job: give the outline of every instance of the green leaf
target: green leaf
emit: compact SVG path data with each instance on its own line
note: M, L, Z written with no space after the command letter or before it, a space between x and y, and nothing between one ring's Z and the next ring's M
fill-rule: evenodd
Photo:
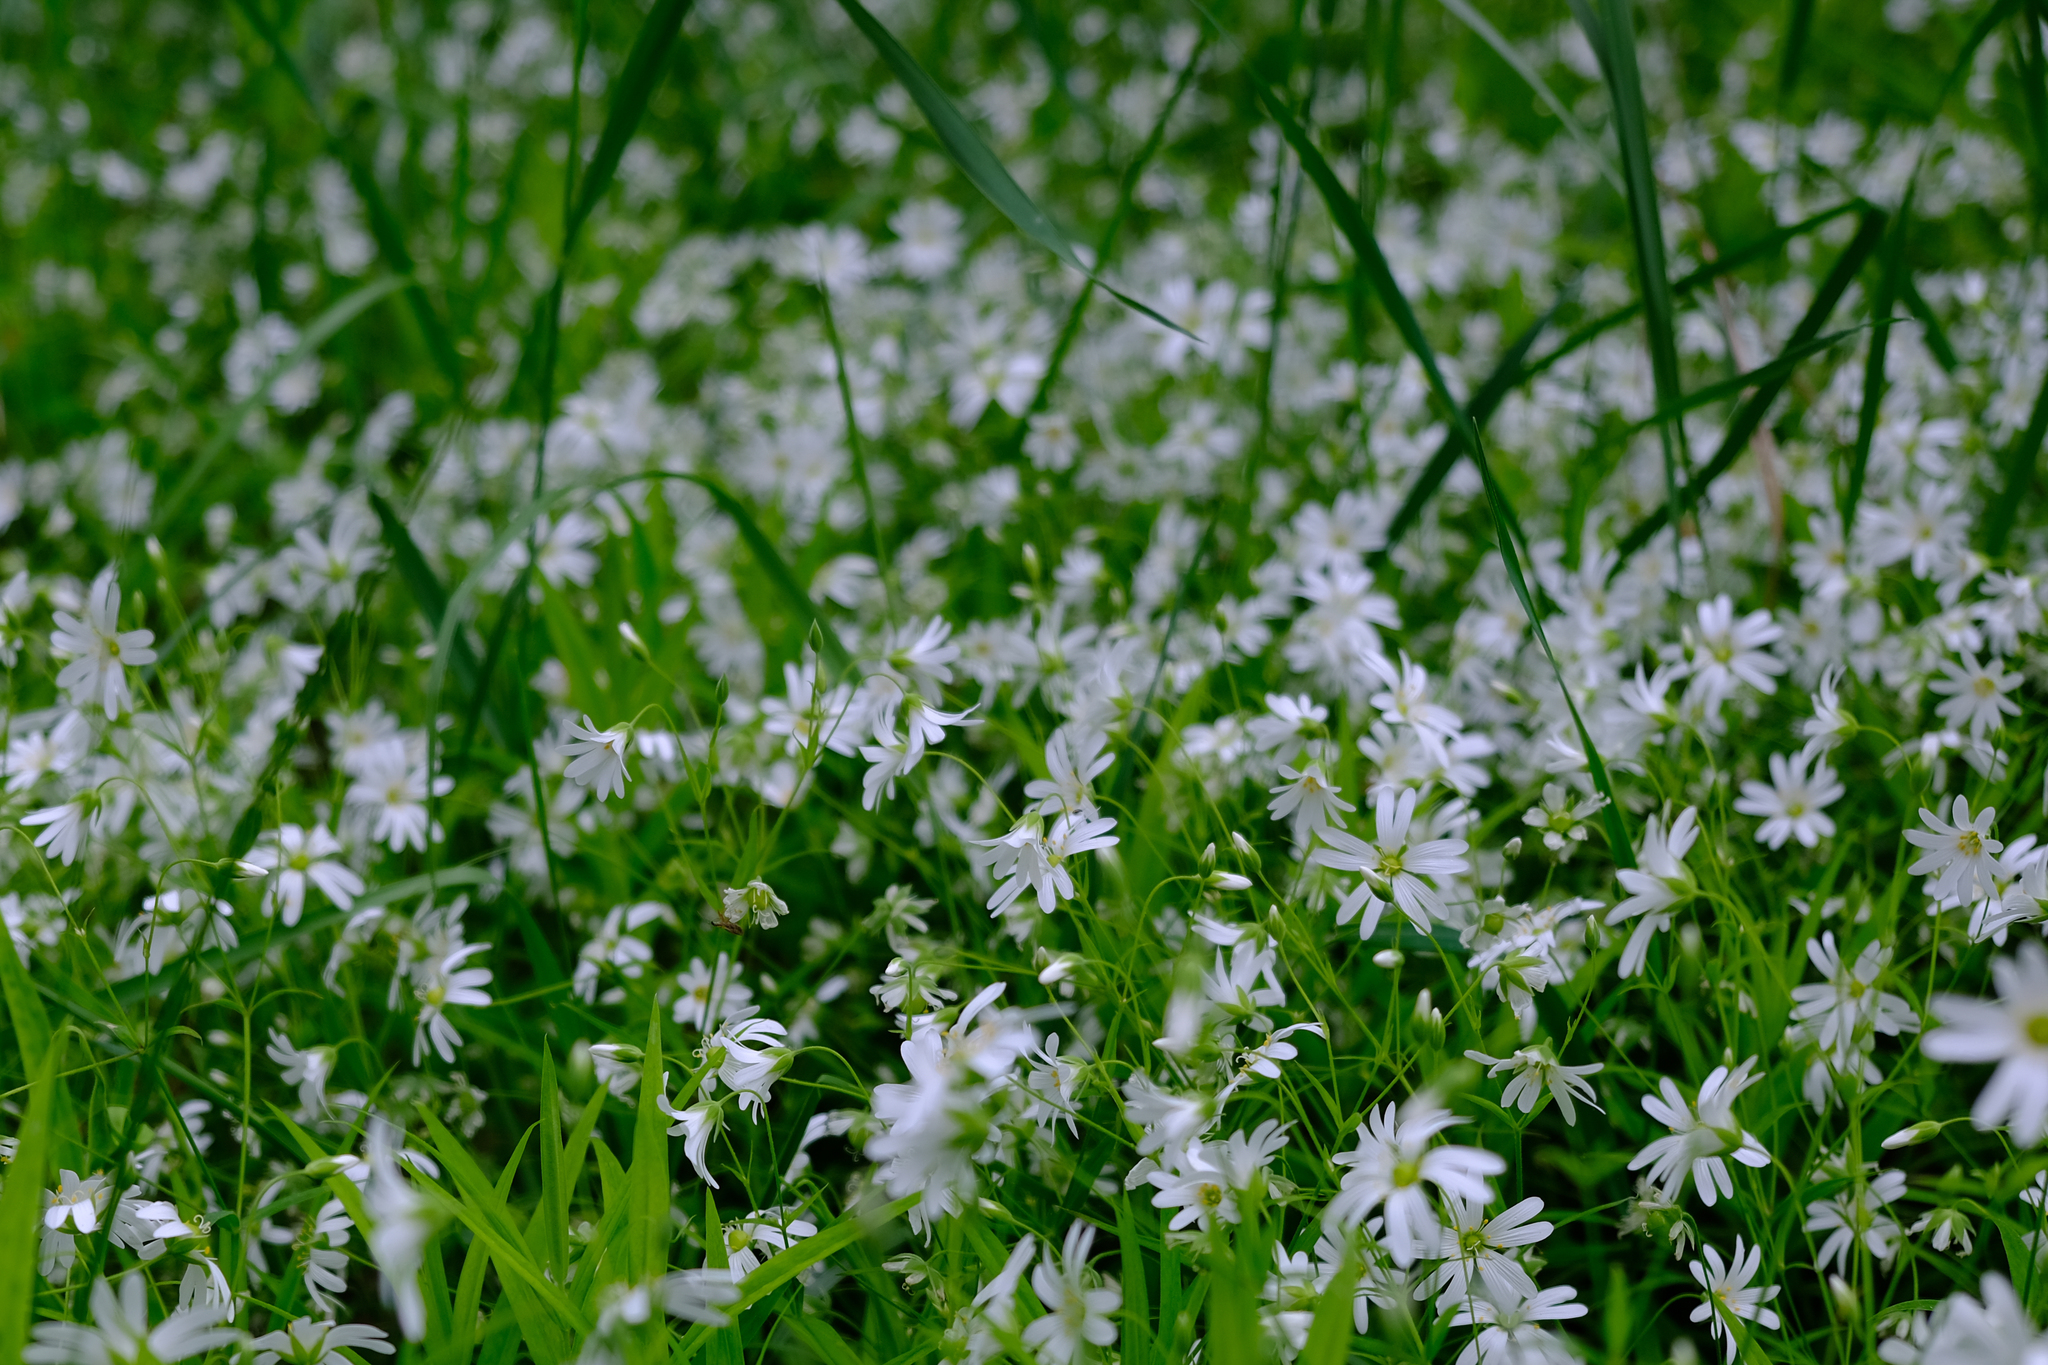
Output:
M447 593L394 508L380 493L371 490L368 500L379 521L382 535L399 575L430 625L437 630L447 610ZM452 642L452 666L457 683L470 695L472 708L479 707L484 699L477 694L477 662L468 638L458 633Z
M1201 340L1147 306L1115 289L1082 262L1065 235L1023 190L945 92L859 0L837 1L922 111L948 158L1011 223L1064 263L1093 281L1126 307L1182 335Z
M1118 1202L1117 1211L1121 1281L1124 1296L1122 1308L1122 1350L1124 1365L1151 1365L1156 1339L1152 1331L1143 1244L1129 1193L1124 1193Z
M2004 554L2018 509L2031 490L2039 452L2048 433L2048 376L2044 376L2027 424L2001 456L1999 462L2004 479L2002 495L1992 500L1986 512L1984 546L1986 554L1995 559Z
M451 1210L486 1244L536 1360L559 1361L571 1354L570 1334L588 1333L589 1322L532 1255L494 1183L486 1178L466 1146L456 1138L430 1109L420 1109L432 1137L435 1150L457 1189L460 1199L445 1199Z
M740 1282L740 1299L729 1311L735 1318L815 1264L851 1245L869 1231L870 1220L879 1227L908 1211L922 1199L920 1194L911 1194L873 1211L856 1210L846 1213L814 1234L771 1256ZM715 1329L703 1324L694 1324L676 1351L675 1360L688 1361L700 1350Z
M16 1134L18 1145L4 1185L0 1185L0 1243L16 1249L0 1258L0 1360L19 1360L30 1334L37 1279L37 1258L33 1251L41 1232L41 1199L54 1138L53 1109L68 1033L51 1038L45 1024L43 1044L32 1067L27 1106ZM15 960L11 943L0 943L0 957Z
M1659 409L1674 410L1682 398L1676 339L1675 306L1665 258L1657 184L1652 170L1647 110L1642 92L1631 0L1571 0L1572 10L1599 59L1608 88L1626 188L1626 202ZM1675 505L1679 500L1680 458L1671 425L1659 426L1664 462L1667 503Z
M1361 272L1380 299L1405 344L1421 365L1437 400L1479 468L1497 530L1498 546L1512 585L1559 684L1580 739L1594 783L1606 802L1601 812L1613 859L1619 867L1634 868L1634 857L1606 766L1581 716L1542 625L1542 617L1524 578L1511 531L1513 514L1492 473L1478 430L1465 416L1447 384L1433 350L1414 313L1400 291L1384 253L1365 224L1357 201L1344 189L1329 164L1283 101L1253 75L1253 89L1279 127L1326 203L1334 222L1352 246Z
M1821 337L1819 331L1884 235L1886 215L1875 208L1866 210L1858 230L1835 263L1778 357L1746 375L1699 392L1724 396L1754 384L1755 389L1736 412L1714 456L1685 487L1675 508L1681 520L1710 485L1735 464L1802 359L1838 343L1849 331ZM1620 571L1622 565L1672 519L1672 506L1668 503L1643 518L1616 544L1617 557L1609 581Z
M1900 282L1900 301L1905 303L1908 313L1922 325L1924 343L1945 373L1952 375L1961 363L1939 319L1918 288L1910 271L1903 273Z
M189 464L183 477L167 497L157 504L151 527L159 533L173 525L176 515L193 496L207 486L206 481L216 461L238 438L249 415L265 400L274 382L313 356L345 326L380 301L412 283L406 275L389 275L362 285L331 305L308 326L294 350L271 366L253 391L227 412L212 437Z
M1777 96L1781 107L1790 99L1802 70L1806 48L1810 34L1815 7L1815 0L1791 0L1783 41Z
M560 1093L551 1045L543 1038L540 1080L540 1152L542 1194L528 1235L543 1264L559 1282L566 1282L569 1263L567 1232L569 1211L566 1182L573 1169L565 1166L561 1135Z
M639 27L623 68L613 82L611 98L599 142L583 174L580 193L564 234L566 242L573 245L581 228L610 187L624 151L640 123L653 93L661 82L667 61L692 0L657 0Z
M668 1120L657 1103L665 1094L665 1080L659 1012L650 1014L635 1121L633 1159L628 1175L629 1223L628 1272L636 1284L648 1280L666 1271L672 1227L669 1210L671 1170L666 1131Z
M1375 565L1385 563L1396 545L1414 525L1466 449L1464 441L1449 432L1412 483L1388 525L1385 544L1370 557ZM1524 376L1526 356L1566 302L1567 294L1562 296L1511 345L1464 408L1465 416L1477 428L1482 429L1499 405Z
M1323 1291L1322 1298L1315 1311L1307 1341L1299 1359L1303 1365L1343 1365L1350 1353L1349 1349L1354 1333L1354 1291L1362 1272L1362 1266L1355 1258L1347 1256Z
M1442 5L1476 34L1527 83L1545 106L1593 158L1600 172L1617 193L1626 194L1624 182L1606 151L1573 115L1535 67L1468 0L1438 0Z

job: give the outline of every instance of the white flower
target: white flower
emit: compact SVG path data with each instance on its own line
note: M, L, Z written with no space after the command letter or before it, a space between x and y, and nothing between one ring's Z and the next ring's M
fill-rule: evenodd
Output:
M709 1172L706 1163L709 1141L724 1128L724 1106L716 1100L699 1101L682 1110L675 1110L666 1094L668 1074L664 1072L663 1092L657 1099L657 1107L674 1121L667 1131L669 1136L683 1136L685 1140L685 1154L700 1178L713 1189L722 1188Z
M1852 967L1842 960L1832 931L1825 931L1819 939L1807 942L1807 956L1826 979L1826 983L1794 986L1792 1019L1830 1058L1836 1070L1848 1073L1872 1032L1893 1036L1919 1029L1918 1015L1904 998L1876 989L1876 983L1891 959L1891 949L1875 940L1865 945Z
M1752 1168L1768 1167L1770 1157L1755 1136L1743 1129L1733 1113L1733 1100L1761 1078L1751 1073L1758 1059L1753 1057L1734 1068L1718 1066L1701 1086L1696 1102L1688 1105L1675 1083L1667 1077L1660 1080L1661 1095L1645 1095L1641 1101L1645 1112L1668 1128L1671 1135L1651 1141L1628 1163L1630 1171L1649 1166L1649 1179L1662 1187L1665 1199L1676 1199L1690 1173L1703 1203L1711 1207L1721 1198L1733 1198L1734 1191L1723 1153Z
M1096 1231L1093 1227L1077 1219L1069 1228L1060 1256L1056 1260L1049 1249L1031 1274L1032 1288L1047 1312L1024 1326L1022 1339L1037 1351L1039 1358L1055 1365L1065 1365L1086 1354L1089 1346L1108 1346L1117 1339L1117 1326L1113 1318L1122 1306L1122 1295L1114 1280L1099 1284L1086 1264Z
M1906 841L1926 851L1907 869L1910 876L1928 875L1926 893L1933 899L1953 898L1964 905L2000 894L1996 882L2001 866L1997 857L2005 845L1989 835L1997 811L1987 806L1972 817L1966 797L1957 795L1952 806L1954 826L1944 822L1934 812L1922 808L1918 814L1928 830L1906 830Z
M1269 805L1269 813L1274 820L1292 820L1291 835L1296 848L1306 847L1313 835L1337 823L1338 813L1353 811L1356 807L1340 798L1341 788L1329 783L1320 763L1310 762L1300 770L1284 765L1279 771L1284 783L1269 789L1274 798Z
M1582 1078L1602 1072L1604 1063L1569 1066L1558 1061L1544 1045L1519 1049L1506 1058L1495 1058L1475 1050L1467 1050L1465 1057L1489 1068L1488 1075L1494 1078L1510 1070L1515 1074L1501 1095L1503 1106L1517 1106L1524 1114L1533 1113L1546 1088L1557 1104L1568 1125L1576 1126L1575 1102L1581 1100L1602 1112L1601 1106L1595 1101L1593 1088Z
M256 1352L254 1365L350 1365L349 1357L342 1353L343 1349L391 1354L395 1351L383 1329L368 1325L346 1324L300 1317L286 1327L253 1339L248 1345Z
M1816 763L1810 777L1807 770L1814 757L1804 750L1789 757L1775 753L1769 756L1770 785L1756 781L1744 781L1741 795L1733 802L1735 811L1764 819L1755 834L1758 841L1775 850L1794 838L1804 847L1814 848L1821 838L1833 836L1836 826L1823 809L1841 798L1846 791L1825 761Z
M1541 1242L1552 1234L1553 1224L1532 1220L1545 1208L1542 1198L1528 1197L1489 1218L1483 1204L1453 1196L1445 1201L1449 1219L1443 1230L1438 1254L1442 1259L1430 1282L1439 1294L1438 1311L1448 1311L1467 1297L1476 1278L1497 1300L1507 1302L1536 1294L1536 1284L1518 1258L1519 1249Z
M1816 755L1830 751L1857 729L1856 722L1842 706L1838 693L1841 672L1840 668L1830 668L1823 673L1813 696L1813 717L1798 723L1797 731L1807 739L1807 751Z
M115 566L110 565L102 570L86 591L84 619L61 610L54 614L51 653L71 660L57 675L57 683L81 711L98 704L109 719L118 718L131 704L125 668L155 662L154 633L145 629L123 632L119 628L120 590Z
M310 830L295 824L286 824L266 835L249 854L247 861L273 875L263 901L266 916L280 911L283 924L289 928L299 923L309 883L345 912L352 907L354 898L362 894L366 886L359 875L332 856L343 851L343 844L323 825L313 825Z
M1658 815L1649 816L1636 869L1620 869L1616 875L1629 895L1607 914L1606 922L1610 927L1641 915L1621 957L1620 975L1625 978L1640 974L1645 967L1649 943L1655 933L1671 927L1670 908L1694 898L1698 890L1683 860L1698 837L1697 810L1687 806L1666 832Z
M67 866L73 863L85 842L89 827L95 823L96 811L89 800L83 798L65 804L36 810L22 817L22 825L41 830L33 839L34 846Z
M337 1051L334 1047L318 1046L302 1050L295 1048L286 1034L273 1025L266 1050L269 1057L283 1069L282 1080L298 1086L302 1109L316 1115L326 1112L325 1084L333 1069Z
M1578 844L1588 837L1584 822L1605 806L1605 798L1597 793L1581 797L1562 784L1551 782L1543 785L1541 803L1524 811L1523 824L1541 832L1544 845L1561 862L1568 862Z
M1836 1273L1846 1273L1848 1255L1859 1240L1876 1260L1889 1267L1905 1234L1897 1220L1882 1210L1906 1191L1906 1173L1897 1170L1881 1172L1860 1185L1806 1205L1805 1232L1828 1232L1815 1257L1815 1271L1823 1271L1832 1264Z
M1711 713L1743 683L1769 696L1776 691L1776 676L1785 672L1786 665L1765 649L1783 637L1783 628L1773 622L1768 611L1759 610L1737 620L1730 596L1722 594L1698 607L1698 635L1694 643L1691 675L1686 698Z
M491 995L480 988L493 978L489 968L461 966L468 957L491 948L492 944L465 944L442 958L424 972L424 983L414 991L422 1006L416 1025L412 1056L413 1065L417 1068L429 1042L445 1062L454 1062L454 1049L462 1045L462 1038L445 1016L445 1008L455 1005L481 1007L491 1005Z
M792 1209L772 1208L750 1214L726 1224L723 1229L730 1275L735 1282L756 1270L764 1259L816 1234L816 1224L794 1215Z
M561 745L559 753L569 760L565 776L590 790L602 802L615 794L622 795L630 776L627 767L627 750L633 736L633 727L625 722L599 731L585 714L581 725L570 723L570 738Z
M1480 1325L1481 1330L1457 1357L1453 1365L1569 1365L1578 1358L1563 1340L1541 1326L1543 1322L1573 1319L1587 1315L1587 1306L1575 1302L1576 1289L1567 1285L1535 1292L1532 1284L1526 1293L1518 1286L1506 1292L1487 1286L1463 1301L1449 1320L1452 1326Z
M1001 915L1027 891L1034 893L1041 911L1050 915L1061 901L1072 900L1078 891L1066 862L1080 853L1105 849L1120 842L1108 832L1117 826L1114 818L1065 815L1058 817L1047 832L1040 817L1027 814L1009 833L992 840L975 841L977 847L991 850L973 855L976 861L987 867L999 883L987 903L992 915Z
M218 1304L174 1311L152 1328L149 1321L146 1276L137 1273L123 1276L119 1297L103 1277L94 1281L90 1294L91 1323L41 1322L34 1327L35 1344L24 1349L22 1359L32 1365L71 1365L74 1361L93 1365L145 1361L155 1365L169 1365L240 1341L241 1332L218 1325L229 1316L227 1307Z
M1938 994L1930 1006L1942 1026L1930 1031L1922 1041L1922 1053L1937 1061L1972 1063L1995 1062L1999 1064L1973 1106L1972 1119L1981 1130L2009 1124L2015 1143L2030 1148L2048 1132L2048 952L2038 942L2022 942L2016 957L1995 959L1991 969L1999 999L1995 1002Z
M731 1324L731 1317L726 1311L740 1300L740 1288L726 1271L700 1268L670 1272L661 1282L663 1306L670 1315L713 1326L725 1326Z
M1156 1208L1177 1210L1169 1225L1174 1232L1196 1223L1206 1232L1217 1218L1234 1225L1240 1221L1237 1196L1252 1189L1281 1148L1287 1144L1286 1125L1268 1118L1248 1137L1241 1128L1224 1143L1191 1142L1172 1154L1172 1170L1154 1169L1144 1178L1158 1189L1151 1201Z
M765 930L774 928L789 911L788 907L767 883L755 878L744 887L726 887L721 892L722 910L717 922L719 927L737 933L751 924Z
M1989 731L2002 728L2006 718L2020 715L2020 707L2007 696L2024 682L2023 674L2006 672L2004 660L1996 658L1981 666L1973 655L1965 654L1961 665L1945 659L1941 663L1942 675L1927 683L1930 690L1947 698L1937 706L1936 713L1950 728L1966 727L1973 738L1981 738Z
M1690 1272L1706 1294L1703 1302L1691 1313L1691 1322L1709 1322L1712 1337L1727 1339L1727 1360L1732 1363L1738 1350L1738 1320L1753 1321L1763 1328L1776 1329L1781 1325L1777 1312L1765 1306L1779 1295L1779 1286L1750 1287L1760 1267L1761 1247L1750 1247L1745 1255L1744 1241L1738 1234L1732 1256L1726 1263L1711 1245L1701 1248L1707 1264L1696 1261L1689 1263Z
M1507 1163L1495 1154L1472 1147L1431 1145L1438 1134L1461 1121L1423 1097L1416 1098L1399 1120L1391 1102L1373 1111L1357 1130L1357 1148L1332 1158L1334 1164L1348 1167L1337 1195L1325 1211L1324 1224L1332 1233L1354 1229L1375 1209L1384 1209L1386 1247L1395 1264L1406 1268L1418 1257L1436 1254L1440 1239L1438 1219L1423 1187L1432 1184L1447 1194L1485 1205L1493 1196L1487 1178L1504 1173Z
M1418 795L1414 789L1396 789L1383 784L1377 793L1375 811L1375 839L1371 844L1335 827L1321 829L1318 836L1329 846L1310 853L1308 862L1342 871L1363 872L1366 886L1383 887L1420 934L1428 934L1432 920L1445 918L1446 908L1435 879L1448 879L1469 870L1463 856L1469 846L1461 839L1428 839L1409 843ZM1372 927L1361 924L1361 937L1369 936Z
M401 742L391 740L364 756L357 778L346 791L346 803L369 811L373 817L372 840L387 843L394 853L412 849L425 852L430 834L437 842L441 836L438 828L432 828L428 806L429 785L426 764L412 762ZM453 778L444 775L433 779L433 795L444 795L453 789Z

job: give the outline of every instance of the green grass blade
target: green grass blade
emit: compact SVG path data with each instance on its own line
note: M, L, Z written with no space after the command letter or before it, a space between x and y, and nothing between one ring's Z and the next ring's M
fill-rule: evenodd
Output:
M1481 429L1524 375L1528 354L1555 318L1568 297L1562 294L1506 351L1464 409L1473 426ZM1373 564L1386 563L1394 547L1418 521L1424 508L1441 486L1465 450L1464 442L1449 432L1411 484L1388 526L1385 545L1372 556Z
M904 1214L921 1200L921 1194L911 1194L875 1210L853 1210L762 1263L740 1282L740 1299L727 1311L735 1318L774 1293L810 1267L848 1247L869 1233L871 1226L879 1227ZM718 1330L705 1324L694 1324L676 1349L673 1359L680 1363L692 1359Z
M1839 500L1844 536L1853 535L1885 383L1885 361L1890 329L1890 315L1906 277L1904 254L1920 177L1926 165L1932 138L1923 141L1884 246L1879 280L1872 302L1873 333L1867 354L1857 436ZM2022 9L2024 0L1998 0L1978 21L1966 39L1940 91L1929 118L1937 118L1972 65L1978 48L2009 18Z
M612 184L623 152L633 136L662 77L692 0L657 0L641 24L613 88L599 142L583 174L576 205L565 230L565 258L582 227Z
M1142 147L1125 169L1119 187L1118 203L1097 244L1095 262L1097 270L1106 269L1144 172L1164 146L1167 128L1198 68L1210 37L1206 32L1182 70L1160 114ZM1044 410L1073 345L1077 339L1097 281L1088 278L1069 309L1034 397L1017 423L1010 442L1009 458L1018 458L1028 432L1030 418Z
M1777 229L1737 249L1722 253L1716 261L1707 263L1671 284L1674 297L1685 297L1697 289L1744 266L1772 256L1794 239L1812 233L1832 220L1868 206L1853 198L1786 227ZM1639 317L1643 309L1639 300L1615 309L1573 331L1555 348L1529 364L1527 373L1516 378L1515 386L1553 367L1556 363L1606 333Z
M1801 360L1842 340L1850 332L1839 332L1826 337L1816 335L1884 236L1887 215L1875 208L1866 210L1857 233L1838 258L1778 357L1749 375L1711 388L1733 393L1754 383L1755 389L1734 416L1716 453L1682 492L1675 515L1681 520L1710 486L1736 463ZM1617 557L1609 582L1627 560L1672 520L1673 505L1668 503L1644 517L1616 544Z
M1492 472L1476 427L1466 420L1444 377L1432 347L1394 279L1390 265L1362 217L1358 203L1342 185L1325 158L1284 103L1249 71L1254 91L1297 154L1339 228L1352 245L1360 269L1379 298L1411 353L1416 356L1444 413L1478 465L1497 529L1500 553L1512 585L1564 695L1597 789L1606 800L1601 815L1614 861L1621 867L1634 867L1633 852L1606 767L1581 716L1541 623L1542 619L1522 572L1512 530L1515 517Z
M388 275L361 286L331 305L306 328L296 349L275 363L263 376L254 390L227 413L214 435L191 462L179 484L154 510L151 526L160 533L173 524L177 514L195 494L206 486L206 478L222 454L236 441L246 419L266 398L274 382L312 357L344 327L379 302L409 285L407 276Z
M566 1282L569 1262L567 1233L569 1212L566 1179L572 1169L565 1166L561 1132L560 1090L551 1047L543 1038L540 1081L539 1150L542 1186L541 1199L533 1219L541 1262L559 1282Z
M389 270L405 279L408 299L435 364L457 404L464 399L461 364L449 328L414 275L415 264L405 243L405 232L370 169L340 135L326 125L320 103L286 45L278 26L267 17L257 0L236 0L238 9L271 50L275 61L301 94L332 155L341 164L365 206L369 229Z
M1781 107L1789 100L1796 87L1802 71L1815 8L1815 0L1790 0L1789 10L1783 44L1777 92L1777 97Z
M16 1250L0 1258L0 1360L19 1360L30 1333L37 1278L37 1259L31 1250L39 1237L42 1212L41 1199L55 1135L52 1117L67 1034L51 1040L44 1025L44 1043L30 1069L31 1078L27 1106L16 1134L18 1145L4 1185L0 1187L0 1241ZM15 959L12 943L0 943L0 956Z
M438 628L447 608L447 593L394 508L381 494L373 491L369 495L370 504L379 521L382 535L400 577L432 627ZM472 710L481 709L484 698L477 691L479 672L475 654L466 635L458 634L451 644L453 655L451 665L457 683L470 696Z
M1359 1262L1347 1256L1324 1290L1312 1321L1307 1341L1299 1359L1303 1365L1343 1365L1350 1353L1350 1344L1354 1335L1353 1304L1355 1289L1362 1272Z
M1124 1365L1151 1365L1156 1340L1151 1323L1144 1247L1130 1197L1126 1192L1118 1201L1117 1212L1121 1282L1123 1294L1121 1339Z
M1627 193L1624 181L1607 152L1574 116L1533 65L1467 0L1439 0L1440 4L1482 40L1528 84L1543 104L1560 122L1569 134L1592 155L1601 174L1619 195Z
M2001 456L2000 463L2004 479L2002 495L1992 500L1986 512L1984 547L1986 554L1995 559L2004 555L2019 507L2031 490L2039 453L2048 430L2048 376L2044 376L2027 424Z
M659 1011L650 1016L635 1120L632 1164L628 1172L628 1274L638 1284L666 1271L671 1230L669 1203L671 1165L666 1132L668 1121L657 1103L665 1094L665 1079Z
M1681 398L1674 300L1668 276L1656 182L1652 171L1647 110L1642 91L1630 0L1572 0L1572 10L1599 58L1609 91L1626 187L1626 203L1659 409L1674 409ZM1659 427L1668 503L1677 504L1682 471L1679 443L1683 435L1668 425Z
M919 107L948 158L1003 215L1025 234L1063 262L1099 285L1120 303L1155 322L1185 336L1193 335L1142 303L1112 287L1078 257L1067 237L1026 193L945 92L859 0L837 1Z
M1900 281L1900 301L1923 329L1923 341L1936 361L1946 374L1953 375L1961 362L1939 319L1918 288L1912 273L1903 272Z

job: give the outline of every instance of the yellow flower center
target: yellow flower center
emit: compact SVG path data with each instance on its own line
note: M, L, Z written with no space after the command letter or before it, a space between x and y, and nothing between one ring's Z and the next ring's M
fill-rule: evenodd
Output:
M2026 1032L2029 1040L2037 1046L2048 1047L2048 1014L2037 1014L2027 1019Z
M1205 1183L1198 1187L1198 1198L1203 1207L1213 1209L1219 1207L1223 1200L1224 1192L1220 1186L1212 1183Z
M1981 855L1983 851L1982 837L1973 829L1965 829L1958 834L1956 844L1958 849L1964 856L1973 857Z

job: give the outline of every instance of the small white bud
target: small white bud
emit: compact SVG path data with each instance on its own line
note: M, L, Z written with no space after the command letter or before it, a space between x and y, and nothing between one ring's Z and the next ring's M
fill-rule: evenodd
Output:
M1924 1120L1898 1131L1883 1139L1881 1145L1885 1150L1895 1150L1922 1142L1936 1135L1940 1130L1941 1125L1936 1121Z
M1401 966L1405 959L1400 950L1391 947L1379 951L1373 955L1372 960L1375 965L1384 970L1392 970Z

